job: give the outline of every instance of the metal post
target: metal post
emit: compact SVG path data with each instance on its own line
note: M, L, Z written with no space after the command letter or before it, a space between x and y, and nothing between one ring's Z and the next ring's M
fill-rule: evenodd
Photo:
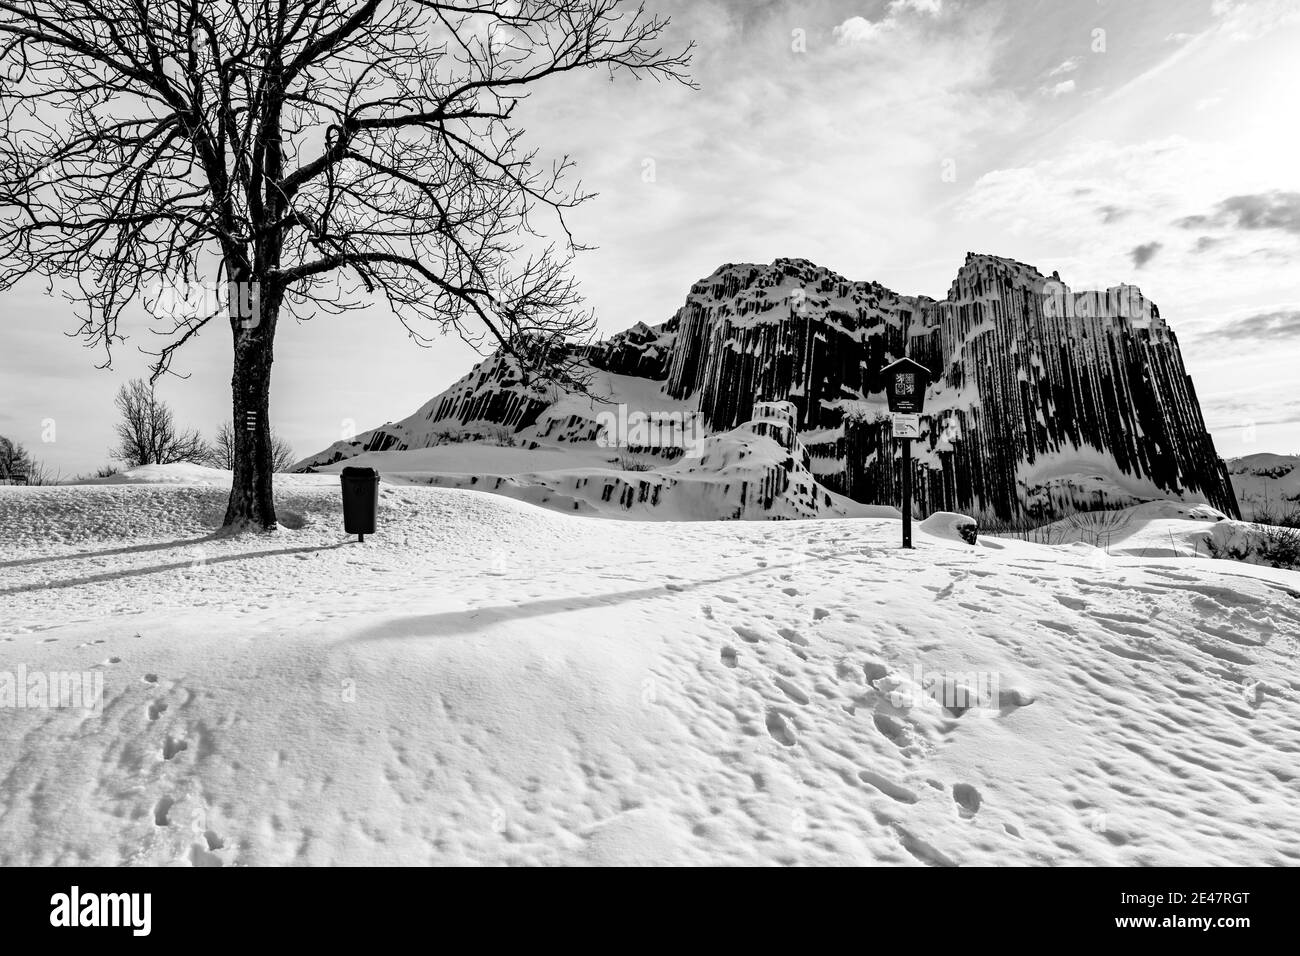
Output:
M902 507L903 533L902 548L907 549L912 549L911 480L911 457L910 450L911 438L902 438Z

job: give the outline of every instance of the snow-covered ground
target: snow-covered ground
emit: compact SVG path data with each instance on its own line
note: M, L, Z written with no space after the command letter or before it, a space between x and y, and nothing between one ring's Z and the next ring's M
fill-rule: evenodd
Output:
M490 492L570 514L648 520L695 520L899 517L896 507L863 504L821 486L809 468L795 432L795 406L782 402L754 404L755 419L733 429L692 440L687 448L673 446L678 455L665 458L653 451L637 453L592 441L541 442L529 437L523 445L502 445L476 440L397 450L361 452L348 442L337 443L319 458L327 461L342 453L349 457L311 465L312 473L337 474L347 467L371 467L388 482ZM596 422L568 410L578 399L565 399L552 408L553 418L584 434ZM419 415L396 429L409 436ZM586 398L587 414L596 406Z
M360 545L342 535L336 477L306 474L277 480L283 527L277 534L211 537L226 500L221 484L130 483L0 490L0 675L79 671L103 675L102 708L0 708L0 864L544 863L1293 864L1300 862L1300 676L1300 574L1221 561L984 537L970 547L946 519L916 529L916 551L898 550L899 521L875 518L772 522L639 522L566 515L493 494L384 484L379 532ZM1135 515L1136 524L1205 519Z

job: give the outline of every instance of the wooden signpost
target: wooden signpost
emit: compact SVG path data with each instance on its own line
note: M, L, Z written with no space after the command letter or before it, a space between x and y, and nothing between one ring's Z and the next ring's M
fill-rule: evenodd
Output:
M923 407L926 388L930 380L930 370L910 359L904 358L887 365L881 372L885 377L887 397L892 419L894 439L902 442L902 515L903 521L902 548L912 549L911 514L911 440L919 436L920 417Z

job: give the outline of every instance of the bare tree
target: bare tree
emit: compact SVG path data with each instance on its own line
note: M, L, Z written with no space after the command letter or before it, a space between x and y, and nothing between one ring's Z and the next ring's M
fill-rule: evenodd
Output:
M228 421L222 423L217 429L214 440L208 446L208 457L205 462L215 468L233 470L236 458L237 441L232 423ZM273 428L271 433L272 453L272 473L287 473L297 461L292 446Z
M119 444L109 452L113 458L120 460L129 468L152 464L169 464L181 462L201 463L208 457L209 449L198 431L178 429L171 408L155 394L153 386L141 379L135 379L120 388L114 401L122 417L115 428Z
M523 145L515 107L535 86L563 74L596 69L685 82L691 46L672 53L659 46L666 22L620 0L64 0L0 0L0 291L29 275L69 281L87 342L111 353L124 309L141 300L163 321L152 380L170 370L174 354L216 318L227 320L233 341L232 403L236 451L226 525L275 526L269 400L275 331L281 318L385 303L420 343L449 330L508 351L531 373L562 379L574 372L564 341L594 328L567 269L576 244L564 214L591 196L569 183L569 157L546 164ZM551 227L563 234L559 250L544 238ZM216 304L194 290L226 290Z

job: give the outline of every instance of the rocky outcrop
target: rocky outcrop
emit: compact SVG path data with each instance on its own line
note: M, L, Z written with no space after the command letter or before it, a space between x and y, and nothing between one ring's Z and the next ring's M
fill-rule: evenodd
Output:
M898 505L902 466L890 431L881 370L895 359L907 356L931 369L920 438L913 443L913 496L919 515L947 511L1005 519L1050 518L1071 512L1166 498L1207 502L1230 516L1239 514L1231 482L1208 433L1174 334L1155 307L1132 285L1079 295L1028 265L995 256L969 254L944 299L902 295L874 282L852 281L802 259L779 259L769 265L727 264L693 286L682 308L662 326L637 325L603 342L570 351L609 379L610 400L635 407L647 393L639 385L633 398L620 398L614 376L641 381L716 436L754 419L753 428L797 456L816 483L864 504ZM303 461L301 468L317 467L364 451L423 447L443 441L449 428L472 441L498 427L526 442L571 445L602 441L595 405L524 381L514 361L496 354L405 421L382 427Z
M944 300L900 295L876 283L852 282L803 260L778 260L770 266L726 266L694 287L676 318L680 325L666 389L675 397L699 396L701 414L712 427L726 428L745 415L753 398L792 402L819 481L859 501L897 504L902 476L887 417L881 368L905 354L932 370L920 440L915 443L914 491L920 513L948 510L1012 517L1050 515L1162 497L1200 497L1229 514L1237 513L1232 488L1208 434L1175 337L1152 304L1130 286L1079 295L1027 265L998 257L970 254Z
M676 318L654 328L641 323L602 342L589 346L585 350L585 357L594 367L618 374L661 380L667 377L676 339L677 322Z

